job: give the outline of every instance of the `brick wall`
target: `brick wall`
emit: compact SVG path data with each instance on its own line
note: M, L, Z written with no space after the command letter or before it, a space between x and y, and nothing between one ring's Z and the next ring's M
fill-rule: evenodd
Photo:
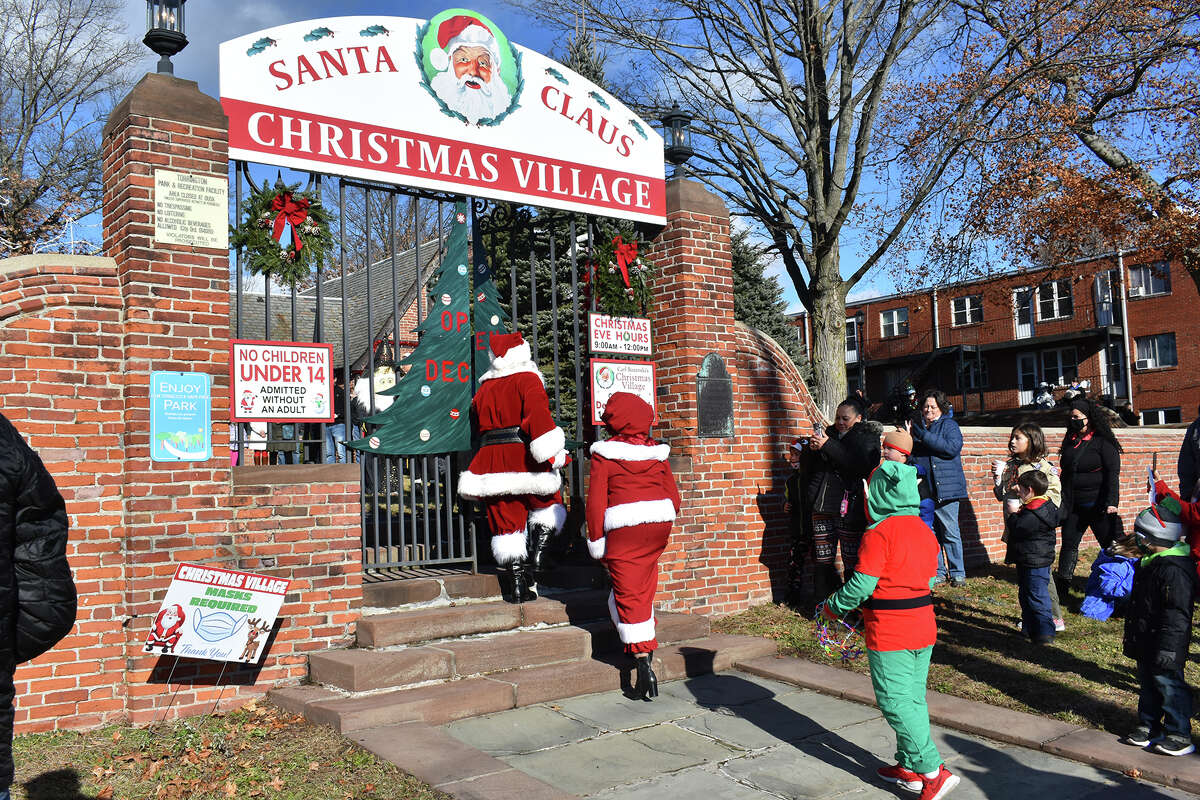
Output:
M71 521L69 556L81 598L77 627L57 648L17 670L17 724L21 731L90 726L119 719L143 722L235 705L278 684L305 678L308 651L351 643L361 598L358 473L355 466L333 465L230 469L228 450L228 265L226 251L158 244L153 238L153 168L227 177L225 119L217 102L197 92L195 83L149 74L115 110L104 131L104 237L109 258L29 257L0 261L0 408L39 451L64 494ZM292 581L266 655L258 665L222 669L217 664L141 654L141 644L177 564L185 560L260 572ZM157 369L208 373L213 379L213 460L194 463L159 463L149 459L149 374Z

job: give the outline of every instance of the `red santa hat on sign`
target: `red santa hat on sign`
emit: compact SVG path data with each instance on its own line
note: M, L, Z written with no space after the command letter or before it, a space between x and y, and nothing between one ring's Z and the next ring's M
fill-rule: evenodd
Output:
M482 47L488 50L493 60L493 68L499 68L501 60L499 47L495 36L485 23L477 18L467 15L456 15L445 20L439 25L437 33L438 49L430 49L430 62L438 72L444 71L449 67L451 55L460 47L465 46Z

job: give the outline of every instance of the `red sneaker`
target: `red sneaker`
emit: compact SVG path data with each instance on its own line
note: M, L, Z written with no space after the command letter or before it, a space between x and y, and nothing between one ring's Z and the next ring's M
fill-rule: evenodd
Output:
M952 773L942 763L936 777L931 779L921 776L923 784L922 790L918 800L941 800L949 794L960 782L960 778Z
M920 792L923 788L923 777L919 774L898 764L882 767L877 770L878 776L885 781L912 792Z

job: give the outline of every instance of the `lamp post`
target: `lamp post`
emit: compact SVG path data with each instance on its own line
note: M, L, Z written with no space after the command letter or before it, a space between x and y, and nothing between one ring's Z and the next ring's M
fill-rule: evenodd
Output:
M866 397L865 382L865 333L864 329L865 315L863 311L859 308L854 315L857 350L858 387L864 398Z
M691 116L675 103L672 107L661 119L663 124L666 143L664 153L666 160L674 165L675 169L672 177L679 177L687 172L684 166L686 162L695 152L691 145Z
M186 0L147 0L147 32L143 40L146 46L161 57L156 68L158 73L173 75L173 67L170 57L184 49L188 43L184 30L184 5Z

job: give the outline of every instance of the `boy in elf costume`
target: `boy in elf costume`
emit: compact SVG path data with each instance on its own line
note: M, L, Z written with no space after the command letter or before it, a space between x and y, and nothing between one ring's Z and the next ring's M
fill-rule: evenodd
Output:
M919 800L942 800L960 780L946 768L932 740L925 696L929 663L937 632L930 589L936 575L939 544L931 529L919 518L919 497L915 467L885 459L870 476L867 489L866 503L869 526L862 540L856 570L846 584L823 604L822 613L833 620L858 607L863 609L867 655L878 707L897 736L897 764L878 769L878 776L911 792L920 792Z

